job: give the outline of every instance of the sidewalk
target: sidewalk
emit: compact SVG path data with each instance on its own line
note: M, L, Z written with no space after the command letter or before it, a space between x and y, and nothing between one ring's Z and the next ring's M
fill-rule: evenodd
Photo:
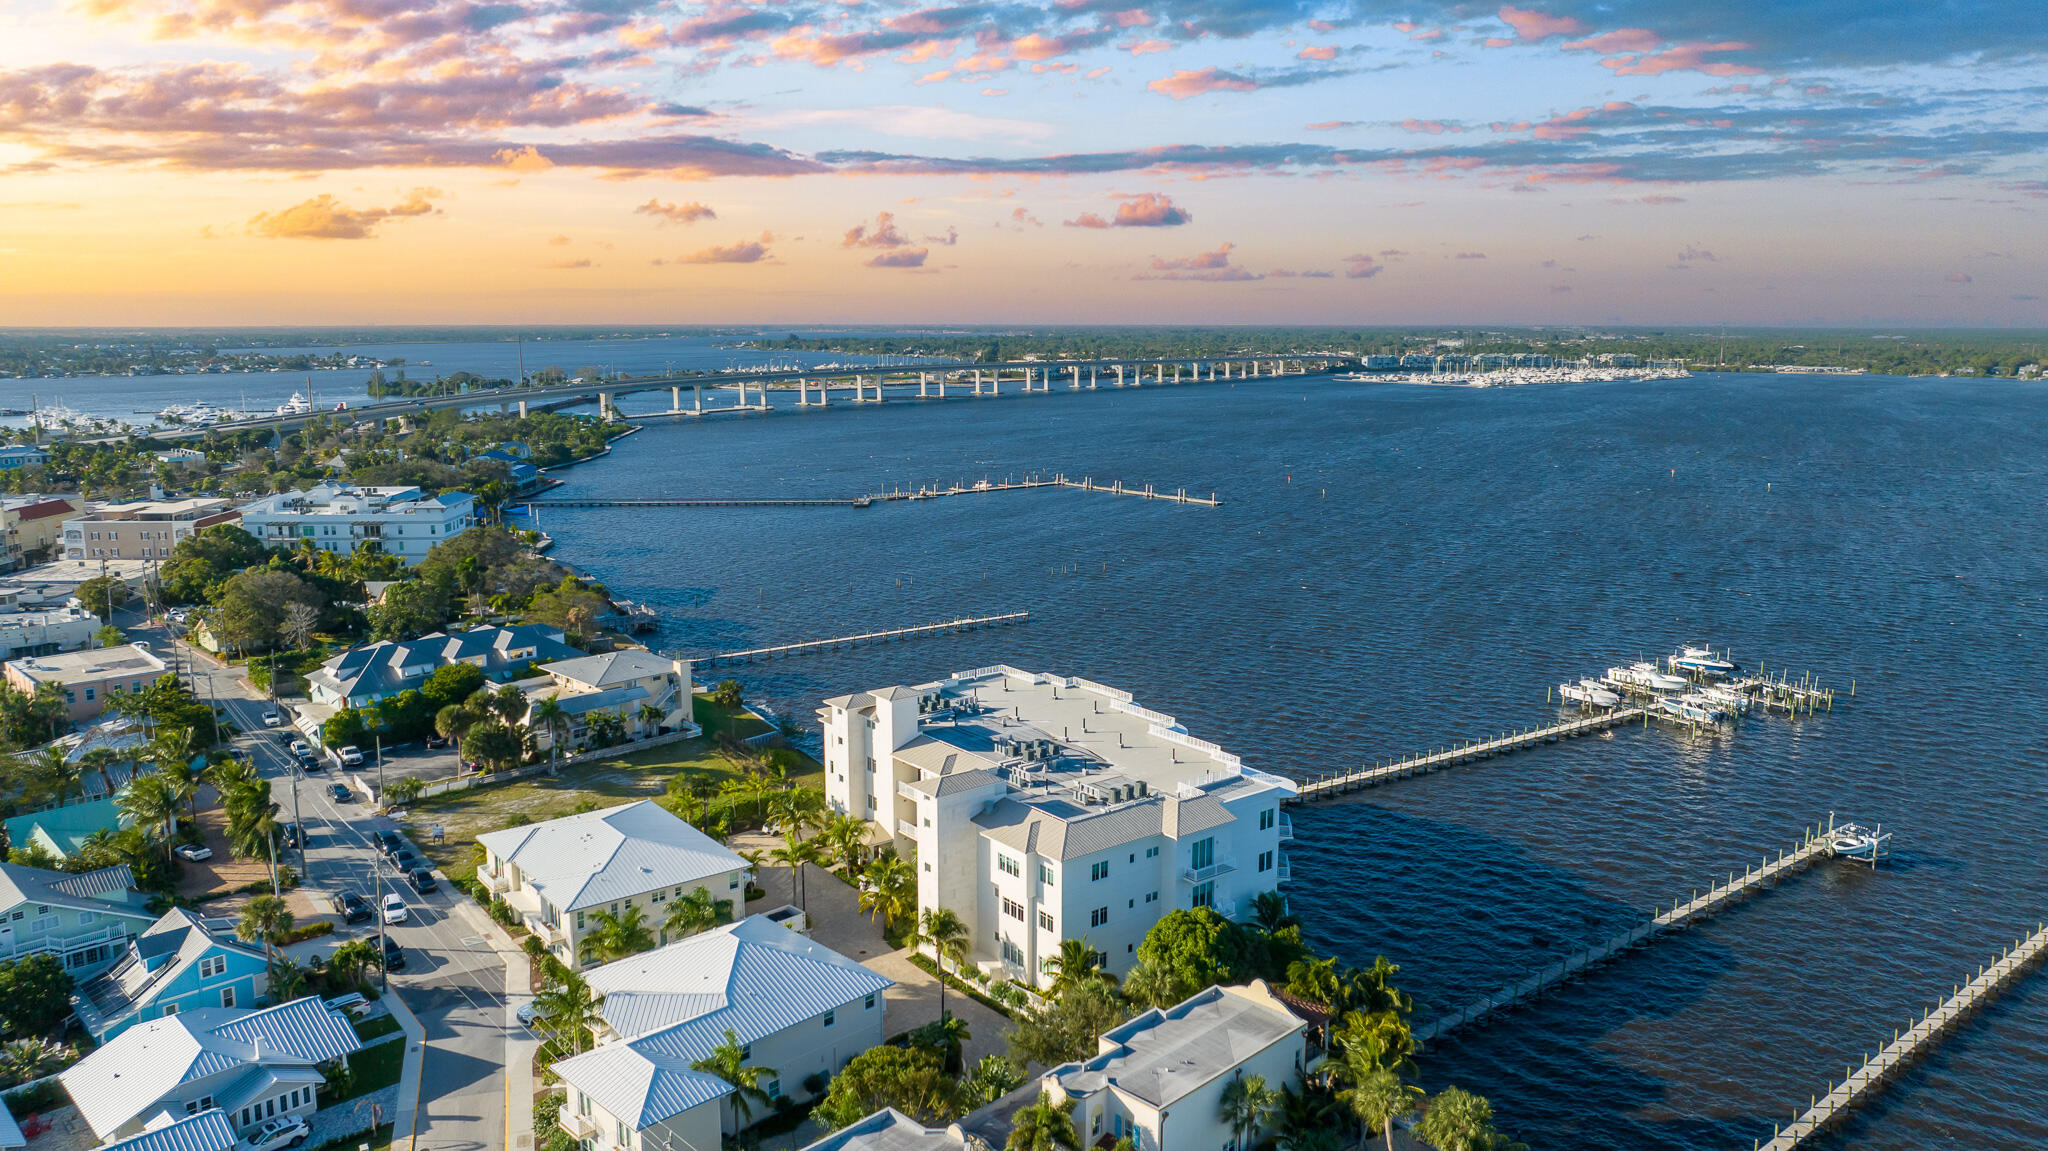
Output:
M426 1044L424 1030L395 989L387 988L380 999L390 1007L405 1034L406 1049L397 1091L391 1151L412 1151L417 1121L419 1088Z

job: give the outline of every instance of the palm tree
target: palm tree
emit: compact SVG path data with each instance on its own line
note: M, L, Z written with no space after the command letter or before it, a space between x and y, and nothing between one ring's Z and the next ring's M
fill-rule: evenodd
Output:
M1285 896L1277 891L1269 891L1254 896L1252 903L1253 919L1256 926L1269 935L1291 926L1299 926L1300 920L1290 912Z
M800 841L791 833L785 832L785 846L771 850L769 857L790 869L792 890L807 915L807 890L802 869L805 864L818 862L821 856L817 843L810 841Z
M168 780L160 773L135 777L116 795L117 811L129 818L135 826L155 829L161 832L166 861L170 860L176 820L181 808L179 799Z
M1103 968L1100 957L1085 936L1080 939L1062 939L1057 955L1044 960L1044 970L1055 977L1045 993L1049 998L1057 998L1072 987L1089 980L1099 980L1114 985L1115 978Z
M1329 1006L1341 1012L1345 1005L1345 988L1344 981L1338 970L1338 960L1334 957L1318 958L1311 956L1289 964L1285 989L1289 994Z
M348 941L340 945L328 956L327 965L330 972L349 984L355 983L359 975L370 966L379 964L381 958L375 943L367 939Z
M67 749L53 745L16 757L24 778L30 782L28 789L32 795L62 805L68 798L82 790L83 767L67 758Z
M274 944L293 928L294 917L283 899L274 895L257 895L245 906L236 928L236 935L247 942L263 942L267 959L275 963Z
M861 863L861 853L866 843L869 825L866 820L850 814L832 816L825 824L818 837L829 845L838 863L850 870L857 868Z
M643 735L654 734L654 729L658 728L666 717L666 713L658 706L650 702L640 705L635 715L639 721Z
M1412 1113L1424 1092L1403 1081L1397 1073L1383 1067L1362 1067L1353 1073L1351 1062L1340 1064L1340 1072L1352 1084L1339 1092L1339 1099L1368 1130L1379 1130L1386 1140L1388 1151L1393 1151L1392 1126L1395 1120Z
M1372 1012L1393 1011L1406 1015L1414 1010L1414 999L1396 987L1391 979L1400 972L1400 967L1392 963L1383 955L1378 955L1370 969L1347 972L1348 1005L1362 1011Z
M1080 1151L1080 1139L1071 1116L1074 1104L1071 1098L1056 1104L1052 1102L1048 1094L1041 1092L1036 1102L1021 1109L1014 1115L1012 1131L1005 1144L1006 1151Z
M99 747L87 752L79 758L82 770L96 773L102 782L104 795L110 798L115 796L117 790L112 779L112 767L123 760L122 756L111 748Z
M654 932L644 923L644 912L638 907L629 907L621 913L599 912L594 916L595 927L583 942L585 953L602 961L609 961L646 950L655 944Z
M568 1055L581 1054L601 1017L604 995L594 993L584 978L573 969L552 970L547 982L535 997L535 1017L558 1050L565 1047Z
M1347 1057L1355 1053L1372 1065L1400 1072L1413 1070L1410 1055L1415 1048L1411 1028L1398 1012L1389 1010L1377 1012L1348 1012L1342 1018L1333 1037L1333 1046Z
M282 1003L301 997L308 988L309 981L305 968L280 954L271 965L268 973L269 985L269 994L273 1001Z
M528 727L538 726L549 735L551 774L556 770L554 765L558 763L561 745L566 736L569 725L568 714L561 704L558 692L549 695L533 704L528 720Z
M737 1128L747 1127L752 1114L749 1096L768 1104L773 1102L760 1085L764 1078L772 1079L778 1074L774 1069L747 1065L747 1052L739 1043L733 1030L727 1028L723 1041L708 1056L693 1063L692 1069L721 1079L734 1089L732 1099Z
M1237 1146L1249 1148L1255 1143L1258 1128L1273 1112L1282 1100L1280 1094L1268 1086L1262 1075L1239 1075L1226 1085L1221 1095L1221 1116L1237 1136Z
M722 923L731 913L732 903L728 900L716 900L708 889L700 887L672 902L663 926L664 943L670 934L682 938L705 931Z
M1507 1139L1494 1128L1491 1104L1482 1097L1455 1087L1447 1087L1431 1099L1415 1129L1418 1136L1439 1151L1510 1151L1524 1146Z
M945 974L948 959L958 965L964 963L968 949L969 930L957 914L947 907L924 909L917 932L916 944L931 944L939 972L941 1019L947 1015L945 1004L946 986Z
M916 914L916 873L910 862L897 856L891 847L870 862L864 872L864 881L858 897L859 909L882 920L884 928Z

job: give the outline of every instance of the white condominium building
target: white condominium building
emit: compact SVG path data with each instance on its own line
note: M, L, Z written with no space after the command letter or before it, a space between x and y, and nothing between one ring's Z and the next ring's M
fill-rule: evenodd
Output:
M1170 910L1207 906L1234 920L1248 914L1251 900L1288 878L1281 844L1292 832L1280 804L1298 791L1292 780L1251 769L1212 743L1191 737L1172 717L1136 705L1128 694L1087 680L996 666L913 687L894 687L828 699L822 710L828 803L837 811L862 815L896 836L899 853L916 858L920 908L949 907L970 927L974 960L1023 981L1045 982L1043 968L1064 939L1087 939L1113 973L1125 974L1135 961L1135 945Z
M431 548L475 525L475 496L454 491L428 498L419 487L325 484L303 491L291 491L257 499L241 509L242 526L269 547L292 548L303 539L322 551L351 554L360 546L371 545L410 564L420 561Z

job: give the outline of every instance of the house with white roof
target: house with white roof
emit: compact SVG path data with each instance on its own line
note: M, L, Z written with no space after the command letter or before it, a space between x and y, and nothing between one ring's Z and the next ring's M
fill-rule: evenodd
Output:
M568 722L568 746L580 746L588 736L590 717L602 711L618 716L629 739L672 731L694 732L692 662L667 658L636 647L616 651L561 660L537 667L540 677L521 683L530 708L551 697L559 704ZM534 729L539 747L551 747L556 734L541 726Z
M42 953L58 956L75 979L85 979L110 965L121 955L129 940L150 927L158 918L146 909L146 897L136 889L133 875L126 865L82 873L69 873L11 864L0 864L0 961Z
M956 1123L939 1128L928 1128L889 1106L805 1146L801 1151L990 1151L987 1143L967 1133Z
M551 1065L568 1092L560 1123L590 1151L668 1151L683 1147L714 1148L740 1128L731 1085L692 1066L712 1053L730 1031L752 1065L771 1071L762 1088L771 1098L813 1099L805 1083L837 1073L854 1055L884 1042L884 993L894 982L830 949L758 915L593 969L585 975L593 992L604 996L599 1047ZM750 1119L764 1118L771 1110L756 1103Z
M1308 1038L1309 1026L1260 980L1245 986L1213 986L1168 1009L1152 1009L1099 1036L1096 1057L1055 1067L1044 1074L1040 1085L1054 1103L1074 1101L1073 1121L1084 1145L1130 1136L1140 1151L1233 1147L1236 1134L1222 1114L1222 1093L1233 1079L1258 1074L1274 1090L1293 1085L1320 1061Z
M412 640L379 642L356 647L330 658L305 676L307 693L314 703L334 708L367 706L422 686L436 670L461 662L480 668L489 680L504 682L533 664L576 659L582 652L566 643L565 633L559 628L535 624L506 627L483 626L452 633L435 632Z
M486 855L476 874L493 894L503 897L559 960L575 964L599 913L621 914L636 906L656 930L666 917L670 902L700 888L731 904L734 917L744 917L747 861L649 799L616 807L488 833L476 838Z
M1173 717L1139 706L1127 693L1086 680L995 665L913 687L893 687L827 699L818 713L823 731L828 805L836 812L862 815L895 840L899 854L916 860L919 908L951 908L970 928L973 958L989 971L1041 984L1062 940L1087 940L1112 974L1128 974L1138 942L1167 911L1206 906L1233 920L1250 914L1253 899L1290 878L1282 843L1293 836L1281 802L1298 792L1294 781L1245 766L1238 757L1189 734Z
M130 944L124 957L104 973L82 983L71 999L80 1023L102 1045L135 1024L193 1009L216 1007L252 1007L262 1003L268 990L268 962L263 950L232 937L211 933L196 915L182 908L173 908Z
M326 1079L320 1065L345 1058L361 1046L348 1019L314 996L259 1010L213 1007L181 1012L132 1026L58 1076L82 1118L102 1140L122 1139L218 1107L239 1134L281 1115L308 1115L316 1109L316 1092Z
M319 550L350 555L359 547L369 547L400 558L407 564L417 563L435 546L475 525L475 496L457 491L429 497L417 486L362 486L347 484L322 484L306 490L295 490L263 497L240 508L242 526L267 546L293 548L302 542Z

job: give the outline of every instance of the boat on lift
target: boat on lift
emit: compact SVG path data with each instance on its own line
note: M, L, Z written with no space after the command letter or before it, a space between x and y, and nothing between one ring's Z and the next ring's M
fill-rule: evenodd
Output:
M1673 718L1692 723L1715 723L1723 718L1723 713L1715 706L1697 696L1687 695L1683 696L1666 696L1657 701L1659 708Z
M1654 663L1646 661L1641 661L1628 665L1609 668L1601 680L1603 684L1630 690L1646 690L1656 692L1681 692L1687 690L1691 685L1686 679L1658 671Z
M1873 863L1888 854L1888 842L1892 835L1875 829L1865 829L1855 824L1847 824L1832 830L1829 846L1830 852L1836 857L1869 861Z
M1700 688L1695 694L1713 702L1735 714L1746 714L1754 702L1752 697L1742 692L1723 685L1711 684Z
M1585 706L1613 708L1620 704L1621 698L1617 693L1602 686L1598 681L1589 678L1573 683L1559 684L1558 692L1561 699Z
M1678 653L1668 658L1668 666L1675 672L1708 676L1725 676L1733 674L1737 669L1733 663L1718 656L1709 647L1688 645L1682 647Z

